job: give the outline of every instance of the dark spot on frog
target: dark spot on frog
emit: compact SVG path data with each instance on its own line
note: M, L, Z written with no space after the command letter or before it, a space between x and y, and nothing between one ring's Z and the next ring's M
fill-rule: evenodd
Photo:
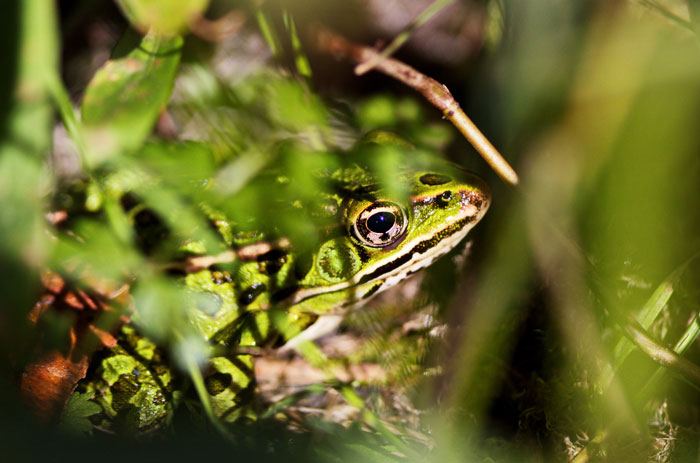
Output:
M374 295L380 289L384 282L383 280L380 280L367 291L362 297L362 299L366 299Z
M285 299L293 294L298 290L298 286L292 286L283 288L275 292L271 295L271 302L279 302Z
M130 405L129 401L134 394L139 390L139 385L134 375L127 375L125 374L120 376L116 382L111 386L112 398L112 406L117 413L122 409Z
M138 378L141 372L140 371L136 366L132 371L132 374L136 377Z
M229 283L233 281L230 273L228 272L216 270L211 272L211 277L212 281L217 285L221 285L225 283Z
M433 186L445 184L450 182L452 178L442 175L438 174L434 174L425 174L420 177L420 182L426 185Z
M126 193L120 197L120 203L125 212L128 212L139 204L138 200L132 193Z
M137 245L144 253L149 254L167 239L170 233L169 229L161 218L154 212L148 209L142 209L133 217L136 231L136 241Z
M241 294L238 299L238 301L242 306L246 306L254 302L256 298L266 290L266 286L262 283L256 283L245 289Z
M157 376L155 379L166 374L170 373L170 371L165 365L161 364L151 365L151 369L155 372ZM155 357L154 355L154 359L155 361Z
M208 376L204 380L206 389L210 396L214 396L218 395L231 385L232 380L232 376L230 374L218 372L215 372Z
M254 380L254 370L250 368L247 364L242 361L239 356L231 356L233 357L228 357L232 364L241 372L247 377L252 380ZM242 389L240 384L234 381L233 380L229 386L233 389L235 388L238 392Z
M215 293L207 291L203 291L196 294L196 305L197 309L206 314L210 316L216 315L219 311L223 304L223 300L221 296Z
M258 269L262 274L269 275L277 274L281 269L287 261L287 254L285 251L277 249L273 249L257 257Z
M360 259L360 260L363 264L368 262L370 258L370 256L366 249L362 246L353 242L352 243L353 245ZM382 239L387 239L383 237Z
M313 255L310 253L301 253L295 257L294 262L294 274L297 280L302 280L307 274L311 269L313 265Z
M449 204L449 200L450 200L452 196L452 192L448 190L437 196L434 199L435 204L440 208L446 208Z

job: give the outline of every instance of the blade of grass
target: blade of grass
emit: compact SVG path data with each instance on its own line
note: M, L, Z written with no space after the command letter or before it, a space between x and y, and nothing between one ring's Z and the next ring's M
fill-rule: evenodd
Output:
M308 79L312 78L312 73L310 64L303 50L299 39L294 21L290 14L285 10L283 14L283 19L285 26L290 34L290 38L294 55L295 66L300 75L301 75Z
M57 73L50 73L46 78L47 87L55 104L59 111L63 123L66 129L76 146L80 155L81 165L85 166L84 161L86 157L86 146L82 126L77 116L66 89Z
M674 346L673 351L681 356L700 335L700 314L696 314L680 338ZM659 366L651 377L640 391L639 396L644 397L663 376L665 369ZM691 257L681 268L687 267L689 263L700 256L700 253Z
M674 347L673 350L676 354L682 355L692 343L697 339L700 334L700 314L697 314L693 319L688 327ZM666 368L659 366L651 377L640 391L638 396L643 397L647 395L648 393L661 378L664 374Z
M256 14L256 19L260 30L266 43L272 54L275 58L279 58L281 52L281 48L278 40L265 14L260 8Z
M352 387L346 385L341 387L340 392L344 399L352 406L361 411L362 417L366 424L378 431L389 442L394 445L396 449L407 457L417 459L420 455L399 438L396 434L386 427L378 417L368 409L364 400L356 393ZM333 360L329 359L313 341L304 341L298 345L298 350L310 364L322 369L329 377L334 378L333 367L337 364Z
M417 460L420 456L418 453L404 442L386 427L377 416L368 409L363 399L349 386L345 386L341 388L341 394L348 403L362 412L363 419L367 424L375 429L381 434L399 451L407 457Z
M195 357L191 355L187 355L187 351L183 351L183 358L182 360L191 379L201 403L206 416L215 429L228 441L235 442L232 436L228 431L223 424L214 413L199 366Z
M697 385L700 385L700 366L682 357L673 351L657 343L632 317L628 317L627 322L623 327L627 336L632 340L637 347L654 360L659 363L674 370Z
M648 329L661 312L673 294L674 288L682 274L688 265L697 255L692 257L677 268L657 287L635 318L635 321L639 323L644 330ZM618 342L614 348L613 353L612 363L606 366L599 381L599 390L604 391L608 388L616 372L624 362L634 349L634 345L629 339L622 337Z

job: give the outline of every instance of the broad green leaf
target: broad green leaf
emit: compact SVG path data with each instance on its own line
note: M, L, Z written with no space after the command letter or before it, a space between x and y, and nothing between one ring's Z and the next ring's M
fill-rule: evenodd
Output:
M207 7L210 0L117 0L118 4L132 25L143 32L151 31L160 35L173 36L185 32L189 24L199 16Z
M92 433L93 425L88 418L89 417L101 412L102 408L96 403L91 400L94 396L94 392L80 393L75 391L71 396L60 418L60 427L69 433L86 434Z
M134 321L143 333L154 340L159 342L189 339L193 329L188 320L187 313L195 304L192 294L186 291L183 286L169 279L158 276L149 276L141 279L134 289L133 293L135 310Z
M97 164L113 156L138 148L151 132L172 91L176 71L179 63L182 43L182 39L178 37L170 39L147 36L136 49L123 58L108 61L96 74L88 86L82 105L82 114L89 155L93 164Z

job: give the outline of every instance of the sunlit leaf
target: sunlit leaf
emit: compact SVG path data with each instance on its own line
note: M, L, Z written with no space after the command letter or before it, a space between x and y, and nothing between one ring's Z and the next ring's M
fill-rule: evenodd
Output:
M84 393L74 392L71 396L61 416L60 423L61 428L70 433L91 433L93 429L93 424L89 421L89 417L101 412L102 408L96 403L91 400L94 395L93 391Z
M150 133L172 90L175 74L180 58L181 38L166 39L147 35L136 49L123 58L108 61L96 74L88 86L82 104L82 115L86 130L86 140L91 161L96 164L114 155L133 150L141 145Z

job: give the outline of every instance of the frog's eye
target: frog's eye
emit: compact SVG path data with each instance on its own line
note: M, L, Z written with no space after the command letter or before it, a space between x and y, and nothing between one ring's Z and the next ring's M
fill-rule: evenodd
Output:
M379 201L370 205L359 214L353 226L353 234L364 244L371 247L385 247L393 244L402 238L407 227L407 215L403 209L398 205L394 203L383 201Z

